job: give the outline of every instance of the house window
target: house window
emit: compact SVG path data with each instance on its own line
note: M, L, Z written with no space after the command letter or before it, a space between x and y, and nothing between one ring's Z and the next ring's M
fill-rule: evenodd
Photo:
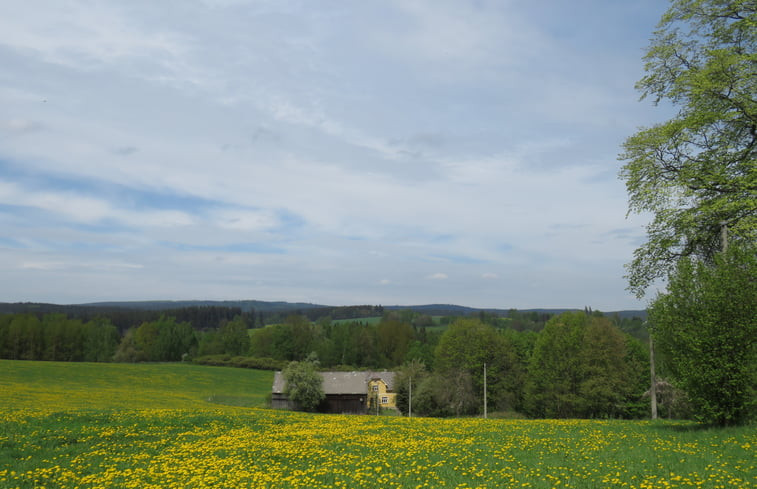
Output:
M382 396L381 399L381 404L388 404L388 397L386 396Z
M375 383L372 387L372 389L374 392L378 392L379 388L380 387L376 384Z

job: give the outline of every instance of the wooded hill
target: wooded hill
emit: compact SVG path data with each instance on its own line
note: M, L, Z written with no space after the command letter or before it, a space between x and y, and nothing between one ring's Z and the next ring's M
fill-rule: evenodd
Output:
M0 302L0 313L31 313L35 314L62 313L79 318L83 318L120 311L141 311L170 312L183 309L202 308L216 308L237 310L241 313L257 314L272 319L264 321L265 325L278 322L291 313L300 314L314 320L329 316L333 319L352 319L382 316L384 310L407 310L431 316L471 316L483 313L506 317L510 311L554 315L569 311L575 311L580 309L562 308L509 309L497 308L476 308L451 304L403 305L393 305L385 306L377 305L335 306L296 302L247 300L229 301L191 300L179 301L162 300L158 301L115 301L65 305L27 302L10 303ZM609 316L616 316L623 319L636 317L646 319L646 310L622 310L604 313Z

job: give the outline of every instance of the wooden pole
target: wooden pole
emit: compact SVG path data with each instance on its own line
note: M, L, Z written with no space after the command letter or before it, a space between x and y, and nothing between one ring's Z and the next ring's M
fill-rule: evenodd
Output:
M484 363L484 417L486 420L487 416L487 386L486 363Z
M656 387L655 358L654 360L654 347L653 340L651 332L649 337L650 359L650 365L651 385L650 389L651 407L651 419L656 420L658 416L657 404Z
M409 398L408 417L411 418L412 416L412 379L410 376L409 381Z

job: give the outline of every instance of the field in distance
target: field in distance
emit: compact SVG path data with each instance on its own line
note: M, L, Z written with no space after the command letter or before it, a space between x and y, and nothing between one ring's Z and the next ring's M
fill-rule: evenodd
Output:
M685 487L718 488L751 488L757 484L754 450L757 445L757 432L754 427L707 429L692 423L663 421L443 419L364 416L317 415L260 409L269 394L273 373L239 369L173 364L91 364L0 361L0 488L86 488L103 487L148 488L169 487L342 488L594 488L619 487L637 489Z
M57 410L96 409L207 409L210 404L226 404L250 407L263 407L271 390L274 372L255 370L212 367L175 363L136 364L116 363L81 363L43 362L0 360L0 410L35 409Z

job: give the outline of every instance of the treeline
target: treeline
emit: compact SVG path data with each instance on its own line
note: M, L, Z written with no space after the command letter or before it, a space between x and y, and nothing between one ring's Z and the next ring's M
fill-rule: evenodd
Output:
M85 322L79 319L71 319L61 313L45 314L41 319L33 314L12 314L0 315L0 358L9 359L32 360L108 362L112 360L121 338L117 328L107 318L98 318Z
M434 350L444 329L460 318L452 316L437 318L410 310L384 310L379 306L357 306L337 309L323 308L326 312L339 312L345 315L383 312L381 320L364 322L332 319L329 315L312 322L306 315L289 315L280 323L261 328L260 316L253 311L244 312L233 307L199 306L163 311L117 310L91 318L92 308L74 310L80 317L71 317L61 313L39 314L0 314L0 358L15 359L73 361L177 361L209 356L248 357L274 360L268 365L279 365L283 362L304 359L311 351L317 354L323 367L392 369L409 360L418 359L430 367L434 362ZM505 318L490 312L480 311L471 317L497 330L525 333L541 331L550 318L550 314L510 310ZM622 326L629 321L635 327L640 320L623 320L612 318L615 325ZM216 359L214 363L228 363L230 359ZM587 309L586 315L603 316Z
M188 322L196 329L209 329L218 328L224 323L240 316L250 328L262 326L264 318L262 314L257 314L255 309L244 311L239 307L211 306L192 306L160 310L75 305L62 305L38 303L0 303L0 318L6 315L23 314L36 316L39 321L52 314L60 314L70 319L79 320L85 323L95 320L104 319L116 326L121 335L130 328L137 327L143 323L157 320L162 316L174 317L178 322Z
M99 317L86 322L57 313L40 316L32 314L10 314L0 315L0 358L25 360L110 362L179 361L190 359L198 355L228 354L235 355L248 354L250 318L241 312L228 321L225 315L207 315L203 321L195 319L197 326L188 321L180 321L176 317L162 314L154 320L144 321L137 327L130 327L121 335L118 329L109 318ZM220 327L213 327L208 318L220 321Z
M412 413L429 416L456 416L481 414L484 408L484 384L489 412L519 413L532 417L567 418L638 418L648 414L649 399L645 395L648 377L648 352L641 342L620 330L610 319L601 315L582 312L568 312L551 318L540 332L497 329L476 319L457 320L443 333L434 349L431 363L413 357L401 367L395 380L398 406L403 413L408 411L412 384Z
M297 361L316 357L322 369L397 369L396 386L399 410L408 411L411 382L413 386L413 413L427 416L459 416L480 414L483 409L485 364L488 407L490 411L517 413L533 417L592 417L633 418L647 416L650 398L644 396L648 386L648 352L645 344L621 330L614 317L605 317L601 312L586 311L566 312L543 323L518 318L519 331L511 327L515 320L482 313L468 318L447 318L448 326L444 328L429 325L429 316L391 311L375 324L323 321L312 323L302 316L290 316L284 323L250 332L250 354L255 357L268 357L281 361Z
M283 361L304 360L310 353L315 352L321 365L326 368L359 369L363 368L384 369L393 368L403 363L409 358L420 358L426 361L431 361L433 356L433 347L438 340L440 333L429 328L398 319L394 314L389 313L379 322L335 321L325 318L313 323L303 316L289 316L283 323L250 331L250 355L257 357L267 357Z

